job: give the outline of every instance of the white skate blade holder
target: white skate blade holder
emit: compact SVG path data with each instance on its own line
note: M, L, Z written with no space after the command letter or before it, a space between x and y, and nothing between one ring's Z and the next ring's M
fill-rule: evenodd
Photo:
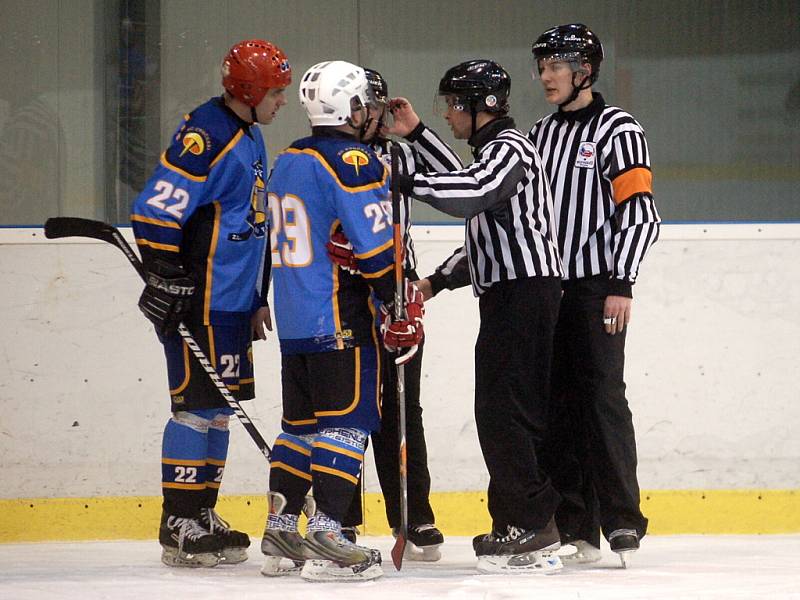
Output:
M600 549L583 540L576 540L568 544L563 544L557 553L563 563L571 565L578 565L594 563L599 561L603 557Z
M554 574L563 568L563 564L555 550L542 550L513 555L491 555L479 556L477 568L478 572L495 574L526 573Z
M208 553L190 554L183 552L179 552L177 548L162 548L162 554L161 559L163 564L172 567L195 568L207 568L217 566L220 562L220 557L215 553Z
M249 556L246 548L234 547L226 547L221 551L219 564L238 564L247 560L248 560Z
M310 559L305 561L301 573L301 577L306 580L316 582L327 582L338 581L342 582L353 581L364 581L376 579L384 575L381 564L372 564L364 569L361 565L341 566L332 561L319 559Z
M260 571L262 575L269 577L276 577L295 574L299 574L303 566L302 562L293 560L279 556L265 556L265 561Z
M404 553L404 559L411 561L422 562L435 562L440 560L441 558L440 544L418 547L408 540Z

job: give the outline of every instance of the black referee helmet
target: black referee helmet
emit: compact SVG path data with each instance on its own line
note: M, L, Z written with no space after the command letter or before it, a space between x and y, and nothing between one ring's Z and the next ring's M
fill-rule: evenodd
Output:
M599 73L599 67L604 57L603 47L599 39L586 25L576 23L553 27L541 34L533 44L532 49L535 60L552 57L561 58L566 61L579 55L583 62L588 63L593 67L590 77L590 86L597 80Z
M441 79L438 91L438 95L454 95L459 103L474 114L483 111L506 114L509 109L508 98L510 94L511 81L507 72L496 62L484 59L477 59L464 62L449 69Z

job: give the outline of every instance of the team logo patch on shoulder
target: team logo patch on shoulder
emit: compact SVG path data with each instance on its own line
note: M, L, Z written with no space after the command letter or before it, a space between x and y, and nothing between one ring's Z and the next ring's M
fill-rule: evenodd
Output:
M596 144L592 142L582 142L579 146L575 163L575 167L582 168L595 168L596 150Z
M369 156L363 151L359 149L350 149L345 151L341 154L341 158L344 163L353 166L357 175L359 174L360 168L366 166L369 162Z
M193 127L189 127L183 135L181 142L183 146L183 149L179 156L182 156L188 152L196 156L198 156L211 149L211 142L209 134L205 131L199 128Z

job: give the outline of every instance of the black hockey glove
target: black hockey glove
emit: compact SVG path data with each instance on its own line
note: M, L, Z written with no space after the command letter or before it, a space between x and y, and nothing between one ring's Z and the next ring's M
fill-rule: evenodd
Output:
M138 305L143 314L153 323L158 334L162 336L170 334L176 331L181 321L188 315L191 305L191 299L195 290L195 283L186 273L182 267L156 258L149 266L146 276L146 286L141 295Z

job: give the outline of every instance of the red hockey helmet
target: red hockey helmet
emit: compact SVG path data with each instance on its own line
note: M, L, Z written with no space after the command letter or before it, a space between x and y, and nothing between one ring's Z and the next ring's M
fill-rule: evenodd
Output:
M253 108L260 103L269 88L286 88L291 82L291 67L283 51L266 40L245 40L234 45L225 57L222 64L222 84L231 95Z

